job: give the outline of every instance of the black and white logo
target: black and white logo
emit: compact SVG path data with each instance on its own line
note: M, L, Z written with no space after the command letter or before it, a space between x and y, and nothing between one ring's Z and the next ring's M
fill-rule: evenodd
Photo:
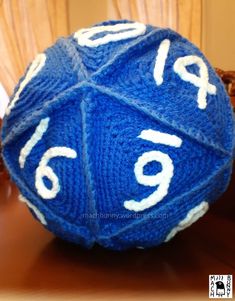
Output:
M232 275L209 275L209 298L217 298L217 299L221 298L228 299L232 299Z

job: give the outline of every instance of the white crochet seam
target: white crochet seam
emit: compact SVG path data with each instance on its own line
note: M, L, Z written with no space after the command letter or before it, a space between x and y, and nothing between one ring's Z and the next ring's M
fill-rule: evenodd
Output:
M206 65L202 59L200 57L192 55L188 55L190 56L181 57L176 60L173 67L174 71L179 75L181 79L187 82L189 82L195 86L199 88L197 98L198 107L201 109L205 109L207 106L207 93L214 95L216 94L216 86L209 83L208 69ZM199 77L194 74L188 72L185 66L189 66L193 64L196 64L199 68Z
M44 216L38 209L35 205L34 205L22 195L20 193L19 198L19 200L22 202L27 204L29 208L31 208L34 212L38 219L43 225L47 225L47 222Z
M134 171L137 182L142 185L147 186L154 187L158 185L158 189L149 196L140 201L130 200L124 202L124 207L129 210L137 212L142 211L151 207L155 205L163 199L167 195L169 186L172 178L174 174L174 166L170 156L160 151L149 151L140 156L135 164ZM138 137L145 140L150 141L154 143L158 143L167 145L175 147L180 147L183 141L177 136L159 132L160 131L148 130L143 130ZM144 175L144 167L149 163L154 161L159 162L162 167L162 171L154 175Z
M157 54L154 69L154 78L158 87L160 85L163 83L163 75L165 64L168 54L170 46L170 40L168 39L164 39L160 44Z
M19 99L20 95L23 90L33 77L35 77L45 64L46 60L46 55L43 53L39 54L37 56L30 66L28 71L25 77L20 84L18 89L16 92L14 97L10 103L6 110L6 115L9 115L11 111L14 107L16 103Z
M60 190L60 187L58 178L55 174L51 167L47 166L50 160L53 158L61 156L68 158L73 158L73 159L77 157L77 155L76 151L70 148L66 147L52 147L45 152L40 161L39 165L36 170L35 182L35 186L39 195L43 198L46 199L54 199ZM47 177L52 183L52 185L51 189L48 189L45 185L43 181L43 177Z
M185 218L175 227L173 228L167 236L165 240L165 242L167 242L173 238L179 231L181 231L190 226L195 222L207 212L209 208L209 206L207 202L203 201L198 205L190 210L187 214Z
M77 41L80 46L95 47L106 44L110 42L113 42L127 39L136 37L145 34L146 30L146 26L144 24L137 22L133 23L126 23L111 25L107 25L91 27L92 28L81 29L74 34L74 36L77 40ZM103 37L92 40L90 38L96 34L103 32L108 32L106 31L114 32L118 32L120 33L111 34L109 33L107 34ZM118 31L123 31L121 30L129 30L127 31L121 32Z
M19 164L21 168L24 168L25 162L28 156L31 152L33 148L41 139L43 135L47 130L50 118L45 118L43 119L42 119L36 128L36 129L34 133L21 150L20 152L19 159Z

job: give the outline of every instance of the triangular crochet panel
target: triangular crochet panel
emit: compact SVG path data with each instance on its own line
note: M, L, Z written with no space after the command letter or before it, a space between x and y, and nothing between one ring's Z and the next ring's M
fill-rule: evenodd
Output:
M98 237L101 243L108 246L113 243L117 248L119 237L118 232L123 232L127 228L127 237L120 240L122 246L129 247L138 243L144 245L149 241L153 245L159 243L173 226L191 209L205 200L209 203L213 202L227 187L231 171L229 158L221 153L203 145L176 130L170 128L139 110L117 98L95 89L91 88L88 94L84 99L86 115L87 147L93 186L95 207L99 222L99 228ZM124 202L133 199L139 202L143 199L149 197L159 186L146 186L139 183L134 171L136 163L141 156L152 151L157 151L167 155L171 158L174 167L174 171L166 195L157 204L137 212L125 209ZM169 135L169 141L178 137L182 142L181 147L174 147L160 143L156 143L140 138L140 134L147 130L158 132ZM145 165L143 172L146 176L153 176L161 172L163 168L159 161L153 161ZM145 234L141 235L141 225L148 228L148 233L152 238L146 238ZM168 220L159 217L169 214L177 218ZM134 228L136 222L139 226L138 231Z

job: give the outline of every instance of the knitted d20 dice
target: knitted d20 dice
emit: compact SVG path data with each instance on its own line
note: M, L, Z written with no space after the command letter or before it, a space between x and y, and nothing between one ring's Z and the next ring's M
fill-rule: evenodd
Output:
M178 232L189 226L204 214L212 203L224 192L230 180L234 151L234 118L230 102L222 83L200 50L174 31L128 21L108 21L90 28L80 30L67 38L62 38L34 60L17 86L8 108L2 131L4 160L12 178L16 183L21 193L21 200L27 204L34 215L46 228L64 239L89 247L96 243L108 248L119 250L135 247L152 247L169 240Z

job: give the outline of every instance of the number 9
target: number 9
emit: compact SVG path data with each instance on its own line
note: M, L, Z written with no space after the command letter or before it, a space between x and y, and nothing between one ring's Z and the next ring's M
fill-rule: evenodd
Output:
M157 189L149 196L145 198L138 202L134 200L128 200L124 202L124 207L129 210L137 212L142 211L149 208L153 206L159 202L167 195L170 183L172 178L174 174L174 166L170 156L160 151L149 151L140 156L135 164L134 171L136 179L138 183L147 186L154 187L159 185ZM163 144L175 147L180 147L183 141L178 137L174 135L167 134L152 130L144 130L138 137L151 142ZM162 171L154 175L144 175L144 168L148 163L156 161L160 163L162 167Z

